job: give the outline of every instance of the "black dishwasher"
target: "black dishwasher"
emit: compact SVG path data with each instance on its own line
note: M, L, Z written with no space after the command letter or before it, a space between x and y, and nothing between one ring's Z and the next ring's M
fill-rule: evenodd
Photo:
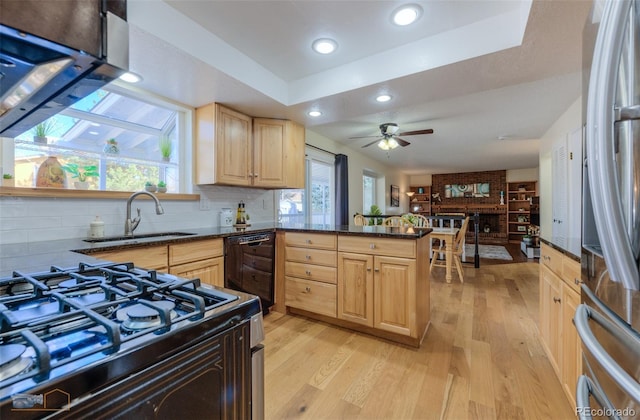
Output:
M274 302L275 233L270 231L265 233L242 234L225 238L225 287L236 290L256 295L260 298L263 311L266 315Z

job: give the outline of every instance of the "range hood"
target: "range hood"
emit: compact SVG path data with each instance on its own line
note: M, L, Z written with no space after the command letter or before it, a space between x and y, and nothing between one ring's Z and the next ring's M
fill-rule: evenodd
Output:
M126 0L76 0L54 1L30 0L1 0L0 5L0 137L15 137L54 115L118 77L128 70L128 26L126 20Z

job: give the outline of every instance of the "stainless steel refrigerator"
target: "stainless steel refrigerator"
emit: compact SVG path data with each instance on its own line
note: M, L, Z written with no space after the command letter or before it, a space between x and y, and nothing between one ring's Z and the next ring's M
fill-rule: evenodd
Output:
M583 356L583 374L578 382L576 399L578 415L582 418L600 417L640 419L640 273L639 268L640 246L640 0L595 1L591 17L585 26L583 52L584 62L584 103L585 137L583 183L582 303L575 312L574 321L582 342Z

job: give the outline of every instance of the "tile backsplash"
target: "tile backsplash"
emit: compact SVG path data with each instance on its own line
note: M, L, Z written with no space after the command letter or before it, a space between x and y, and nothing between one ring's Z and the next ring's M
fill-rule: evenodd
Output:
M12 244L60 239L83 238L88 236L90 222L98 216L105 222L105 236L114 236L123 234L126 214L126 200L100 199L75 199L55 198L9 197L0 197L0 244ZM244 201L251 222L274 222L278 191L247 188L216 186L202 186L193 192L201 194L201 201L161 201L164 211L164 215L156 215L153 203L147 199L136 198L132 204L132 215L136 216L136 208L141 208L141 222L136 230L138 234L219 226L219 214L222 208L231 208L234 213L240 200Z

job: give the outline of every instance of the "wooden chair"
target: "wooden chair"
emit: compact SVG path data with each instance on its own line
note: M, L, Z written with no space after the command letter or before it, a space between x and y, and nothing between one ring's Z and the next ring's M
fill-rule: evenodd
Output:
M413 224L407 221L407 220L400 216L391 216L384 219L382 224L383 226L394 227L413 227Z
M357 226L364 226L368 225L368 221L367 220L364 216L360 214L356 214L354 217L354 224Z
M464 251L464 240L469 223L470 217L466 217L463 221L460 229L455 236L452 246L452 251L453 263L460 279L461 283L463 283L462 255ZM445 253L445 244L441 243L438 249L433 249L432 258L430 266L430 272L434 266L442 267L446 267L446 261L443 262L438 260L437 254L441 253Z
M436 213L436 216L456 216L465 217L466 215L465 213L457 212L449 212L445 213ZM439 222L439 226L442 227L444 226L444 219L440 219ZM453 226L454 225L454 221L452 218L449 222L449 226Z

